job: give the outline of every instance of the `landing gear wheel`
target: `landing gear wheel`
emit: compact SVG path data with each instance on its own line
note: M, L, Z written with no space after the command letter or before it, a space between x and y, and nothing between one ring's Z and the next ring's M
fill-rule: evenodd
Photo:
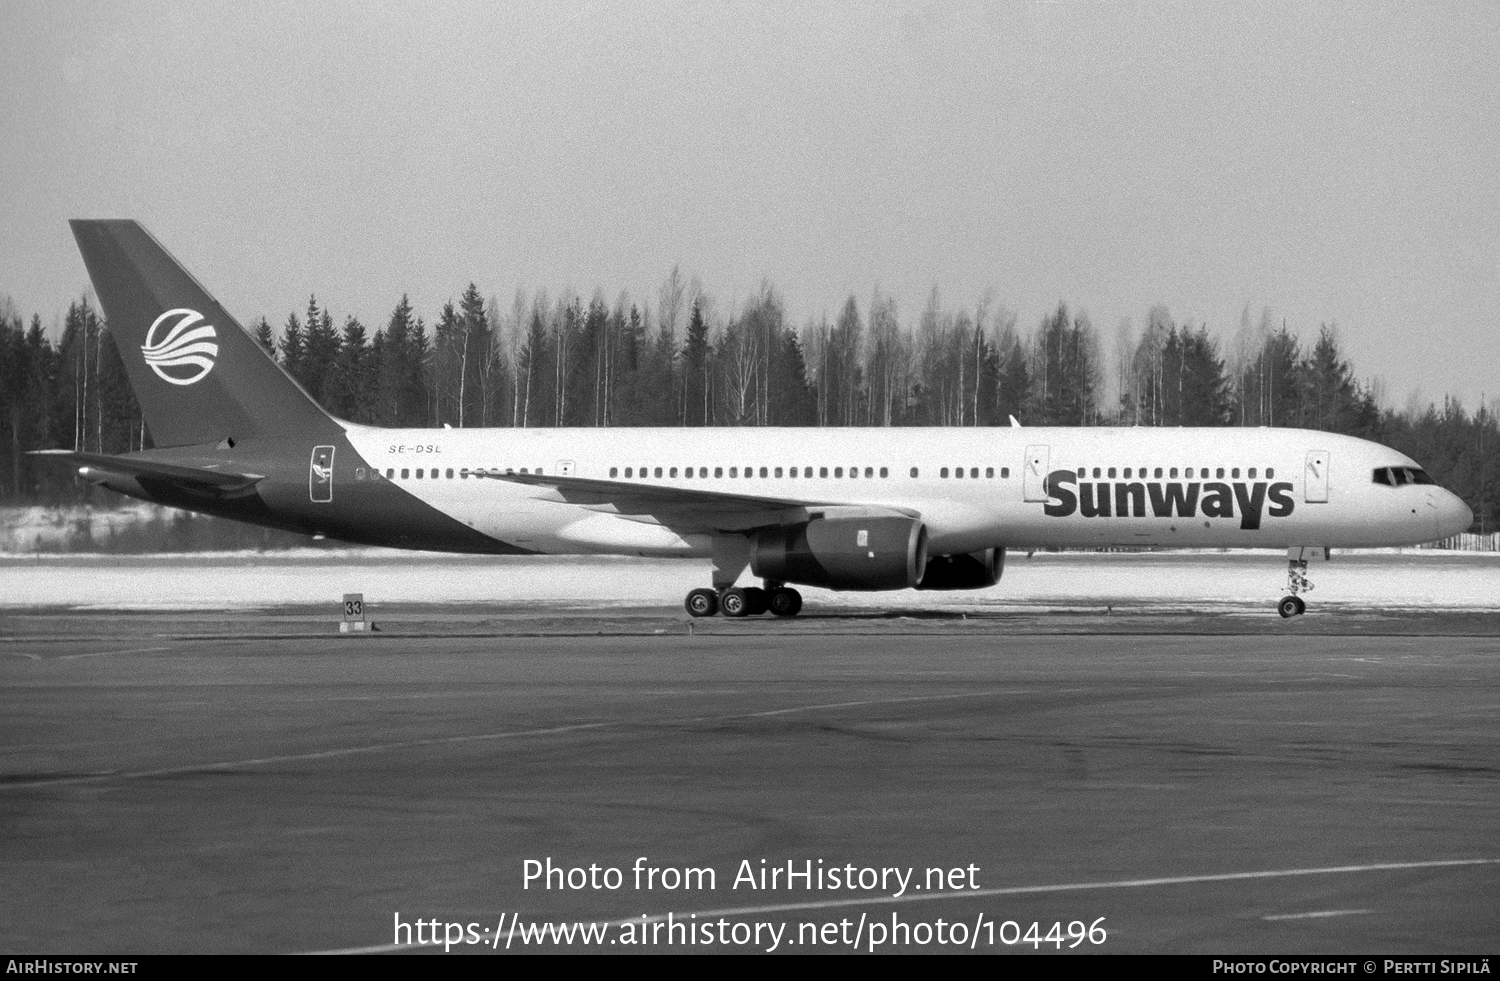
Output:
M724 591L719 598L719 606L725 617L740 618L749 615L751 608L751 601L746 590L738 587L734 587Z
M786 587L781 587L770 591L768 600L770 612L780 617L792 617L798 614L802 606L802 597L797 590Z
M754 616L760 615L766 612L768 608L768 598L767 593L764 589L757 587L746 587L745 591L749 604L749 610L747 615Z
M1283 619L1301 615L1305 610L1305 603L1298 597L1291 594L1282 598L1278 604L1278 612Z
M710 617L716 614L719 608L719 600L718 595L713 589L701 588L691 591L687 596L685 602L686 611L693 617Z
M1304 601L1301 597L1294 597L1297 608L1297 615L1299 616L1304 614L1306 609L1306 605Z

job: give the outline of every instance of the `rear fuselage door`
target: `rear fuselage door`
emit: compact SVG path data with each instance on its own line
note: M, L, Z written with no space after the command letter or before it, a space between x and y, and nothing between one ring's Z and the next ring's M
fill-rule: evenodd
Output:
M1311 503L1328 502L1328 485L1329 453L1325 450L1312 450L1307 453L1304 478L1305 494L1305 501Z
M330 446L316 446L312 451L309 474L309 491L311 501L317 503L328 503L332 501L333 489L333 461L336 447Z
M1035 445L1027 447L1023 473L1024 500L1030 502L1044 502L1048 500L1046 481L1048 472L1050 451L1048 445Z

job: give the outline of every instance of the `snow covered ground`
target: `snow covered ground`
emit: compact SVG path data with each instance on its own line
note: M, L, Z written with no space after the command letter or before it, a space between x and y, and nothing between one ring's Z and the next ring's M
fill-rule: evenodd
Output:
M362 592L370 603L486 603L572 607L679 606L688 590L708 583L707 562L610 558L538 557L462 557L374 549L306 550L268 553L250 552L118 557L67 555L0 556L0 608L199 609L244 608L338 601L344 592ZM1034 610L1041 608L1265 609L1285 591L1285 553L1268 551L1231 553L1046 553L1010 555L1001 583L987 590L953 593L905 592L861 594L802 589L810 607L829 605L867 609ZM1318 588L1308 597L1311 604L1403 609L1500 610L1500 555L1411 550L1335 554L1333 561L1315 563L1308 572Z

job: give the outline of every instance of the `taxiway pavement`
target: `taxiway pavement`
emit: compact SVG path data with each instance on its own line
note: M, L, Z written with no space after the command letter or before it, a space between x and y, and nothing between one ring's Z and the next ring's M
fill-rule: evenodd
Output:
M1188 614L889 618L834 611L792 623L688 621L667 611L393 609L377 636L343 639L320 611L289 609L240 614L19 613L0 627L0 944L12 953L355 950L391 947L400 920L468 924L485 941L520 923L610 922L602 945L511 942L511 950L766 949L770 932L736 947L733 924L785 924L779 950L869 946L878 926L907 925L907 948L952 949L1032 951L1007 928L1100 923L1106 939L1078 950L1227 953L1500 951L1500 635L1493 614L1390 618L1372 612L1283 623L1272 615L1204 618ZM913 869L909 888L752 888L742 871ZM619 888L526 883L527 861L622 872ZM678 888L637 888L633 869L714 871ZM668 912L693 919L675 935L646 929ZM722 920L729 944L688 941ZM627 924L640 925L645 945L622 945Z

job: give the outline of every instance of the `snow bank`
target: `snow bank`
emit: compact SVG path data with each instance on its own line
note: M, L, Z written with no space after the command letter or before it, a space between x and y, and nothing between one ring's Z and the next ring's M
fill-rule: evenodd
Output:
M576 607L680 605L687 590L708 584L707 562L618 558L448 556L377 549L305 550L269 553L248 552L139 557L47 555L0 558L0 608L63 607L119 609L236 609L338 601L344 592L363 592L370 603L482 603ZM998 586L974 592L835 593L804 588L808 604L863 608L983 610L1098 607L1264 609L1285 591L1285 560L1282 552L1210 553L1043 553L1011 556ZM1500 556L1411 550L1405 553L1340 553L1308 570L1317 587L1309 599L1314 604L1500 611Z

